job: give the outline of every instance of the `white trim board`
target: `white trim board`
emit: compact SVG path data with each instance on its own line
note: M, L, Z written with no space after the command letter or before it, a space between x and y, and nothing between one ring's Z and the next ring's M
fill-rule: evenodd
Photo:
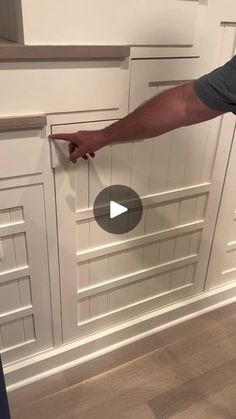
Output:
M4 369L7 387L9 392L34 383L66 370L85 363L88 365L92 360L97 359L101 356L118 350L126 346L128 351L128 345L143 339L145 349L145 338L155 334L163 330L226 305L236 302L236 283L234 282L225 286L204 293L200 293L192 297L168 306L133 319L92 336L71 343L59 348L44 352L32 357L7 366ZM103 372L109 369L103 359ZM78 374L78 382L91 377L91 369L89 375L81 380ZM127 362L125 355L121 362ZM122 364L119 360L117 365ZM96 346L96 351L92 350ZM146 350L142 355L146 354Z

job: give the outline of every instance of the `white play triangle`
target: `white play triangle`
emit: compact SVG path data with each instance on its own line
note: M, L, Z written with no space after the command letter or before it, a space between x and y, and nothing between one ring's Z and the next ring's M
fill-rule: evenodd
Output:
M110 218L112 219L128 211L128 208L121 205L114 201L110 201Z

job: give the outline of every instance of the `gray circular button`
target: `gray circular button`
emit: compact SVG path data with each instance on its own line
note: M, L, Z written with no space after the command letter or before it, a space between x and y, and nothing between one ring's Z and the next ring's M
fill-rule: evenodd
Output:
M142 218L143 210L142 201L136 192L127 186L119 185L115 185L108 187L101 191L95 200L93 211L95 219L99 226L109 233L116 234L124 234L134 229L138 224Z

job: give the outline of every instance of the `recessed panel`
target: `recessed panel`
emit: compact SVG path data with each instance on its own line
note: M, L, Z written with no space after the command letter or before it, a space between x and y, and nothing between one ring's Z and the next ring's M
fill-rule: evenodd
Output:
M27 246L25 233L18 233L20 234L15 234L11 236L8 236L0 238L0 248L1 252L0 257L0 273L2 273L19 268L28 266Z
M0 179L3 179L38 173L41 173L44 165L45 164L42 155L42 140L40 137L40 131L21 131L23 132L0 133L0 145L1 149L0 162ZM12 98L12 102L16 104L15 102L22 103L19 97L19 101ZM15 112L9 108L8 114L11 114ZM6 111L2 110L1 114L4 115ZM8 83L4 80L4 86ZM1 75L2 70L0 70L0 79Z
M183 266L182 268L169 271L146 279L122 286L106 292L102 292L93 296L79 300L77 304L78 312L78 324L98 318L120 309L128 307L130 305L153 298L159 295L167 293L182 288L191 283L194 279L195 269L195 264L187 266Z
M77 277L78 291L92 287L104 283L108 283L116 279L127 277L132 274L172 262L181 259L198 254L201 241L201 232L198 231L193 233L183 235L166 240L157 241L153 243L129 249L124 248L122 251L102 257L89 260L89 261L77 264Z
M31 294L30 279L26 277L27 278L20 278L16 280L0 283L0 315L6 314L9 312L15 311L28 306L32 304Z
M1 349L5 351L8 349L12 349L18 346L22 346L27 343L35 340L35 331L34 333L35 328L33 316L27 316L27 317L2 324L0 327L0 334L1 338L0 340L2 348Z

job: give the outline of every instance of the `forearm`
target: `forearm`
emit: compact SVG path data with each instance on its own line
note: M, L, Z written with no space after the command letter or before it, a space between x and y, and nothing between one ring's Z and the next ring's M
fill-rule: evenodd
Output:
M143 104L133 112L119 121L101 130L85 131L81 131L71 134L55 134L50 136L51 139L57 139L69 142L70 159L74 164L81 157L88 159L88 153L91 157L95 157L95 152L107 145L117 142L139 140L147 138L155 137L182 126L192 125L198 123L214 118L224 113L209 108L199 99L194 90L192 82L166 91Z
M160 95L156 96L143 104L126 117L104 129L103 132L109 143L124 141L140 140L147 138L156 137L174 129L184 126L196 124L216 117L223 113L210 109L200 101L195 92L192 83L179 86L164 92Z

